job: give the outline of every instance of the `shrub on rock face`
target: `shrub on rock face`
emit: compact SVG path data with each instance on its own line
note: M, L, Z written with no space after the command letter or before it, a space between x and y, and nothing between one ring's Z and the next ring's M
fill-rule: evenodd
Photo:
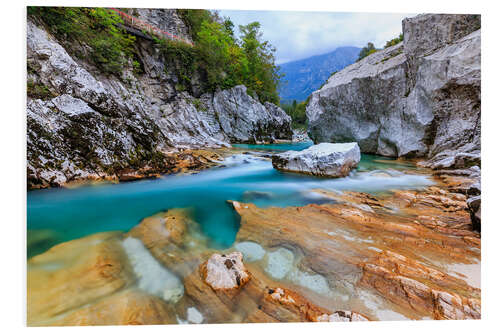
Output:
M387 41L384 47L385 48L387 48L396 45L404 40L404 37L402 32L399 36L391 40Z
M53 34L59 39L64 42L65 47L80 58L88 58L101 70L105 73L110 74L120 74L122 69L127 62L134 57L135 50L134 49L135 37L129 34L123 29L119 27L123 20L115 13L104 8L68 7L28 7L28 17L36 17L44 22ZM75 45L79 45L81 42L89 47L89 55L82 54Z
M280 154L274 155L272 158L273 167L279 170L303 173L321 176L340 177L346 177L352 169L356 167L359 162L361 157L358 143L354 142L352 143L339 143L335 144L329 143L322 143L311 147L302 151L290 151Z

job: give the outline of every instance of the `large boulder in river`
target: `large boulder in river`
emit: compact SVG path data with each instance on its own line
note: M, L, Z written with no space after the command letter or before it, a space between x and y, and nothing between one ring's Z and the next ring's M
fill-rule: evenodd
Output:
M290 151L272 156L273 167L279 170L297 172L320 176L341 177L347 176L352 169L356 167L360 160L360 150L358 144L354 142L352 143L339 143L335 144L329 143L322 143L301 151Z
M312 94L306 110L309 123L308 133L315 142L358 142L362 152L398 157L426 157L429 161L426 166L439 168L443 167L450 168L480 164L481 64L481 46L480 17L476 15L442 15L426 14L403 20L404 42L376 52L332 75L323 87Z

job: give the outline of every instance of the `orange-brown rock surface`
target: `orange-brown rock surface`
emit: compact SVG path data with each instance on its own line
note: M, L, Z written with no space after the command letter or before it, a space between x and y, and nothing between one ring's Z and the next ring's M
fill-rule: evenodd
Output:
M48 251L29 260L27 277L28 289L27 307L28 311L27 320L29 326L62 325L104 325L137 324L163 324L176 322L169 305L160 299L135 288L135 277L121 244L121 233L101 233L57 245Z
M329 286L332 290L349 292L351 298L357 298L355 291L363 289L373 291L400 308L395 310L410 318L461 319L480 319L480 287L477 282L479 278L480 248L480 235L472 229L463 194L451 192L442 186L429 188L423 191L398 191L376 196L364 193L348 192L341 194L320 190L316 192L336 200L337 204L309 205L304 207L270 208L259 208L252 204L232 203L241 217L241 226L236 241L252 241L268 248L284 246L292 250L300 259L297 265L301 269L318 273L327 278ZM472 268L474 272L464 272L460 269ZM377 318L376 310L372 315Z
M115 232L100 233L57 245L48 251L29 260L28 265L28 326L165 324L184 322L196 323L320 321L340 314L343 319L353 317L350 311L333 312L318 306L300 294L284 287L274 288L274 290L284 290L296 300L293 306L273 297L269 286L277 284L263 270L260 265L244 264L241 252L216 253L206 245L206 241L199 233L187 210L175 209L148 217L126 234ZM182 282L182 289L176 288L174 272ZM172 280L164 286L162 279Z
M259 208L252 204L232 202L234 208L241 217L241 225L234 247L223 250L212 249L187 209L172 209L146 218L126 234L110 232L97 234L57 245L45 253L31 258L28 263L28 326L58 325L94 325L190 323L336 321L350 321L388 319L477 319L481 317L479 270L481 249L480 234L472 229L464 194L455 192L452 186L438 180L437 184L420 191L393 191L389 193L371 194L355 192L333 192L317 189L316 193L334 200L332 204L280 208L276 207Z
M303 295L283 287L268 287L277 284L257 265L247 264L244 269L248 271L249 278L245 284L237 285L230 288L215 288L207 281L206 262L191 274L185 278L184 282L187 296L200 306L209 322L232 322L236 323L247 322L296 322L319 321L336 317L349 318L349 321L368 320L364 315L350 311L330 311L315 304Z
M198 225L191 217L189 209L172 209L167 211L158 213L144 219L135 227L128 232L126 235L139 239L156 259L165 266L181 275L187 275L196 267L204 261L215 250L208 248L206 237L202 235Z
M297 313L298 316L307 321L322 322L347 321L366 321L370 319L358 313L349 311L336 311L332 313L328 313L328 311L316 305L311 303L301 295L291 290L278 287L279 288L269 289L266 298L271 302L278 303L293 312Z

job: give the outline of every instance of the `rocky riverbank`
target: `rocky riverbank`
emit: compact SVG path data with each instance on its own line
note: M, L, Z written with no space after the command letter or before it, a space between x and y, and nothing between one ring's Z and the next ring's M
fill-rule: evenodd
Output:
M228 162L226 175L216 171L160 183L128 188L134 195L108 192L80 192L74 197L47 207L47 197L38 198L38 208L61 206L75 215L69 204L79 200L80 208L112 196L103 206L126 202L149 211L135 215L108 216L114 222L97 231L121 228L120 218L131 218L124 232L103 232L61 243L27 260L27 322L29 326L347 321L430 319L481 319L480 62L480 18L468 15L421 15L403 22L404 42L373 54L333 75L311 98L307 111L310 137L316 142L328 142L305 151L279 154L272 150L241 155L232 162L250 166L238 169ZM307 140L305 135L291 131L290 117L279 107L250 96L243 85L206 94L200 87L201 78L192 77L193 92L182 90L171 66L147 38L136 44L142 74L126 66L122 78L103 74L83 58L72 56L40 21L28 19L28 162L28 188L77 185L88 180L127 181L176 172L191 172L214 166L237 149L229 148L230 144ZM395 168L402 163L409 167L399 169L359 167L347 178L318 181L303 175L284 175L270 168L270 157L278 169L295 171L314 170L313 175L347 175L362 159L360 151L406 159L382 162ZM189 29L175 11L140 10L140 17L188 34ZM339 142L353 142L340 150L342 166L317 151L318 146L332 146ZM32 242L52 244L50 229L40 229ZM199 220L200 214L212 217L210 239ZM45 227L74 222L56 219L33 225ZM66 240L96 232L93 228L66 235ZM96 226L94 215L85 215L78 224ZM231 233L221 227L225 217L233 223ZM325 172L324 159L336 168L336 174ZM32 213L46 219L53 211L36 210ZM193 201L203 202L206 206L194 213ZM224 247L213 240L231 235ZM212 215L218 204L229 211ZM298 162L304 154L307 168ZM365 180L373 186L359 189ZM86 45L74 46L84 54ZM312 152L318 163L310 164Z
M212 248L188 210L174 209L146 218L128 233L102 233L60 244L28 261L28 324L32 326L47 325L145 324L188 323L387 320L402 319L478 319L481 315L480 277L481 243L480 234L473 230L463 186L474 182L473 178L419 169L413 172L428 173L436 184L421 191L396 190L378 194L314 190L315 195L333 199L333 203L281 208L258 208L253 204L234 201L230 203L241 218L241 226L232 247L222 250Z
M66 49L64 41L56 38L43 23L30 16L27 23L27 53L28 83L27 118L27 184L29 189L64 185L69 182L92 180L116 180L137 178L172 172L187 160L198 160L198 154L185 153L185 149L211 149L229 146L233 143L273 142L282 139L292 140L291 119L282 109L268 102L260 103L258 99L247 94L246 87L242 85L213 93L205 92L200 88L189 94L179 85L178 64L167 63L154 41L138 38L135 44L140 71L130 64L124 66L120 75L109 75L101 71L83 55L88 54L88 46L73 42L71 53ZM155 22L161 20L160 24L174 27L177 33L190 30L175 10L166 11L147 9L140 10L141 18ZM201 87L203 78L193 77L192 87Z

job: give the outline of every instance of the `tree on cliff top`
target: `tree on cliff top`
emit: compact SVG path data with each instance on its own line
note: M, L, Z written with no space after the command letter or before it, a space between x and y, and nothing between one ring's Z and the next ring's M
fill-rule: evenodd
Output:
M373 53L377 52L377 49L375 48L373 43L369 42L368 42L366 46L362 48L362 49L359 54L359 56L357 60L358 61Z
M274 49L267 41L263 40L260 23L254 22L244 26L239 26L239 36L235 36L234 24L229 17L221 17L217 11L183 9L178 11L190 29L191 34L195 42L194 67L204 70L209 90L224 89L242 84L246 86L250 95L257 95L261 102L269 101L278 104L279 100L277 89L279 79L278 68L275 64Z
M240 32L241 46L246 56L248 63L248 75L246 80L246 86L252 92L256 92L261 99L277 103L280 101L277 93L277 87L280 77L278 73L278 68L275 64L274 52L277 50L267 41L263 41L259 22L253 22L245 26L239 25Z
M210 90L225 89L242 84L246 86L250 95L256 94L261 102L269 101L275 103L279 102L277 87L279 80L278 68L275 64L274 54L275 50L267 41L262 40L262 33L260 29L260 23L255 22L239 27L240 34L238 39L234 35L234 24L228 17L220 18L216 12L209 19L205 18L201 24L197 26L195 50L199 55L197 65L205 71Z
M246 86L250 95L257 95L261 102L269 101L278 104L277 86L279 81L278 68L274 62L274 48L266 41L262 40L259 22L254 22L240 28L240 37L236 38L233 23L227 16L223 18L215 11L188 9L179 9L178 12L188 27L195 43L194 47L181 42L163 39L151 36L162 50L169 69L174 71L178 79L175 89L192 91L193 77L203 77L203 91L213 91L230 88L242 84ZM138 48L134 37L121 28L122 20L117 14L104 8L68 7L28 7L28 15L42 21L72 55L92 61L103 73L114 75L120 78L122 70L131 64L135 67L140 64L136 61Z
M69 52L82 59L90 59L103 73L119 75L123 67L127 65L129 59L133 59L135 50L134 49L135 37L129 34L123 29L119 28L119 24L123 23L123 20L115 13L104 8L68 7L40 7L28 6L27 11L29 16L38 18L45 23L47 27L62 43ZM80 44L75 42L83 43L89 47L89 51L86 55L78 46Z

